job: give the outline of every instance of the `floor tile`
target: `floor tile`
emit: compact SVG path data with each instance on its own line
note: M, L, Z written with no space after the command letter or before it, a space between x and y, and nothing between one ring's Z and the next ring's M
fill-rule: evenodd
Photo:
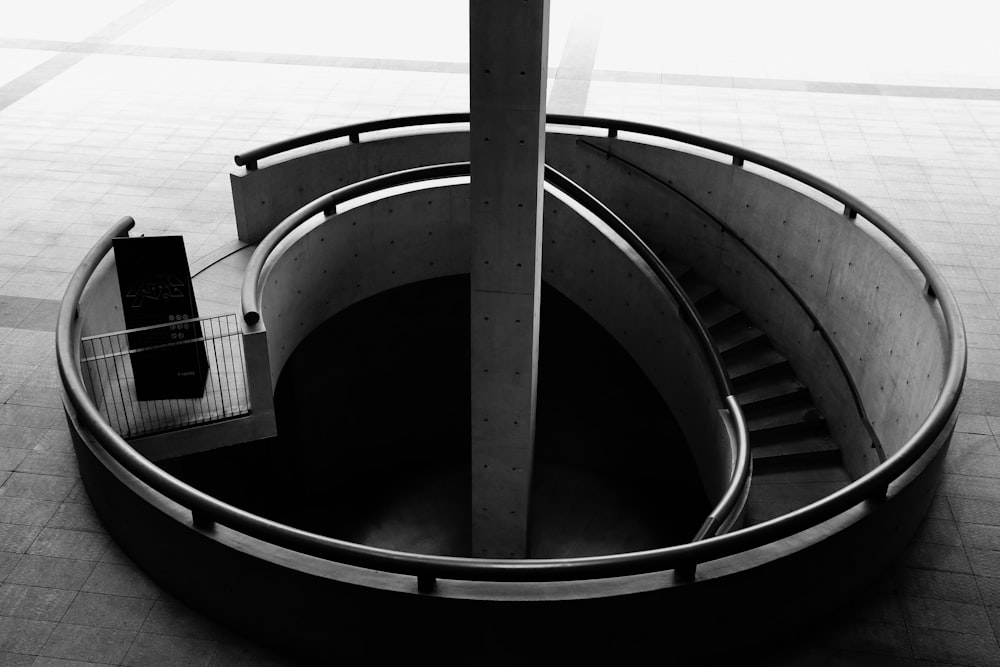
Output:
M42 656L112 664L119 664L125 656L136 637L136 633L130 631L60 623L52 632L40 653Z
M914 653L917 658L939 662L978 667L989 667L1000 663L1000 651L995 638L970 634L947 632L935 630L921 629L911 631Z
M67 497L75 482L63 477L14 472L0 487L0 495L10 497L32 498L40 500L61 501Z
M186 637L179 638L143 632L139 634L122 664L138 667L147 667L177 665L211 665L217 642Z
M53 622L4 616L0 616L0 651L15 653L27 653L37 655L41 650L56 626Z
M9 583L0 585L0 608L6 616L56 622L60 621L76 595L76 592L60 589L18 585Z
M23 555L7 576L6 582L44 587L49 586L69 590L80 590L95 566L93 562L62 558L56 558L33 555Z
M153 601L140 598L84 592L80 592L76 596L71 605L61 620L66 623L136 631L140 629L153 605Z
M162 593L159 587L146 575L135 566L115 563L102 562L97 564L81 590L85 591L110 595L133 597L154 600L161 597Z
M81 560L98 561L107 547L110 538L98 533L87 531L81 531L59 528L45 527L38 535L28 550L28 554L66 558L74 558Z
M992 638L993 632L988 616L979 600L974 604L944 600L903 596L901 600L907 623L911 628L927 628L952 632L981 635Z

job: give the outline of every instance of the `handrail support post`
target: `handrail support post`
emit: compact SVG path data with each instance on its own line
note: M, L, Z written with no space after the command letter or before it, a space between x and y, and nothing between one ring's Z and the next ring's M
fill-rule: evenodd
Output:
M744 157L738 155L734 155L733 158L732 163L734 167L743 167L745 162Z
M417 582L418 592L425 594L433 593L436 589L437 581L436 577L429 575L418 575Z
M215 522L212 518L201 511L192 509L191 511L192 519L192 525L196 528L203 531L209 531L214 530Z
M880 504L886 501L888 494L888 482L880 483L880 484L874 488L869 496L869 498L872 502Z
M850 220L856 220L858 213L858 211L848 204L845 207L843 215Z

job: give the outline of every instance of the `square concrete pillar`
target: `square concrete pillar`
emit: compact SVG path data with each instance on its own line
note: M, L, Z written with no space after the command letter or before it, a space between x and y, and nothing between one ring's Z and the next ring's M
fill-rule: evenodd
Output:
M470 4L471 184L471 336L472 548L474 556L500 558L528 556L528 521L535 424L541 258L543 177L549 0L472 0Z

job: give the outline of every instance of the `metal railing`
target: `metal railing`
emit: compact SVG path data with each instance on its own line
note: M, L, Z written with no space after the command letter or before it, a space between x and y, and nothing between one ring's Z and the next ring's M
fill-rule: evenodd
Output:
M250 404L242 336L236 314L199 318L81 338L81 362L90 396L110 425L124 437L137 437L185 427L215 422L249 414ZM186 398L160 397L171 392L155 392L156 386L166 386L167 381L158 381L158 377L175 371L181 366L192 369L189 384L196 385Z
M648 265L677 303L683 320L694 335L710 368L722 401L727 407L732 424L733 452L733 471L722 498L702 524L694 538L700 540L713 535L724 526L731 525L733 518L741 512L747 496L751 466L746 423L733 391L730 379L720 354L693 302L659 258L623 220L568 177L547 165L544 170L545 181L563 192L606 223L629 244ZM280 242L305 222L319 214L329 215L335 212L337 205L353 198L390 188L419 182L470 175L470 163L464 162L415 168L375 177L344 187L320 197L299 209L276 226L258 245L247 265L241 296L244 319L251 327L259 322L262 273L267 259Z
M100 259L110 250L112 238L134 224L129 218L121 221L95 245L71 279L62 303L57 324L57 364L70 410L86 433L131 475L192 512L195 526L202 527L213 521L278 546L342 563L414 576L423 581L437 577L473 581L558 581L596 579L693 567L701 563L738 554L814 527L868 501L878 501L886 496L889 485L914 466L945 431L955 410L966 369L965 333L956 300L937 269L917 246L872 208L842 190L799 169L745 149L674 130L625 121L558 115L547 118L551 123L605 129L610 137L626 131L675 140L730 156L737 167L748 161L785 175L843 203L849 217L861 215L899 247L926 278L929 293L938 299L948 336L947 370L941 391L924 422L903 446L882 465L840 490L809 505L757 525L687 544L653 550L573 559L520 560L475 559L414 554L358 545L298 530L252 514L222 502L174 478L136 452L103 419L86 392L75 357L78 346L76 315L82 292ZM365 131L468 121L468 114L449 114L413 119L394 119L365 124ZM239 165L252 154L254 161L291 149L287 143L270 145L236 158ZM322 140L345 135L342 128L321 133ZM294 147L304 147L311 142L298 141Z
M315 199L293 213L275 227L256 247L247 265L241 292L242 315L248 325L255 325L259 320L260 280L265 261L280 241L296 228L314 216L335 214L337 205L352 199L390 188L419 182L469 175L468 162L457 162L394 172L349 185Z
M632 161L588 141L578 140L579 143L617 161L648 178L662 187L674 193L718 226L722 232L735 240L757 260L783 287L809 319L815 332L819 334L834 358L851 394L856 412L871 441L881 463L886 458L883 446L868 415L858 388L838 347L829 332L803 298L764 256L753 247L727 223L720 219L708 209L674 185Z
M448 113L446 114L419 115L386 120L370 121L324 130L284 140L236 155L234 159L238 166L245 166L249 172L257 170L259 160L296 149L339 138L348 137L350 143L359 143L361 133L406 127L429 126L469 122L469 113Z
M695 337L710 368L722 401L727 406L734 431L733 472L722 497L702 524L692 541L698 541L713 536L722 528L731 524L743 510L749 488L752 460L750 455L746 421L738 402L735 398L732 383L719 351L693 301L656 253L615 213L578 184L550 166L545 164L545 181L562 191L594 214L625 240L650 267L656 276L677 302L682 317Z

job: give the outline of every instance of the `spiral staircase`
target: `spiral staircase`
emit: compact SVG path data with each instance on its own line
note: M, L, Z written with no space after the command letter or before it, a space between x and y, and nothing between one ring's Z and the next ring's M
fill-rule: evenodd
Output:
M468 114L445 114L362 123L300 137L238 155L232 181L235 212L247 262L240 315L249 412L238 418L167 428L151 436L126 439L113 428L81 366L80 340L122 329L110 238L127 234L132 220L122 220L95 246L66 291L57 332L57 354L67 413L85 486L108 529L137 562L180 598L242 631L318 660L402 658L424 650L443 660L532 657L606 659L643 656L666 644L678 661L710 662L775 640L850 599L907 543L928 507L953 429L965 365L965 335L953 295L925 255L876 211L829 183L755 152L669 129L609 119L548 116L543 280L581 311L635 363L683 436L677 438L710 507L692 538L597 554L498 559L398 546L416 541L356 541L293 524L295 503L280 517L267 513L278 488L248 484L238 493L220 481L237 466L255 466L265 480L283 460L281 388L303 363L295 352L351 308L405 287L468 274ZM327 474L354 475L388 466L427 470L447 452L429 449L425 459L400 447L361 447L349 460L311 445L300 452L284 494L321 485ZM312 411L314 427L335 429L334 419ZM563 498L559 518L588 503ZM428 474L428 486L448 484Z

